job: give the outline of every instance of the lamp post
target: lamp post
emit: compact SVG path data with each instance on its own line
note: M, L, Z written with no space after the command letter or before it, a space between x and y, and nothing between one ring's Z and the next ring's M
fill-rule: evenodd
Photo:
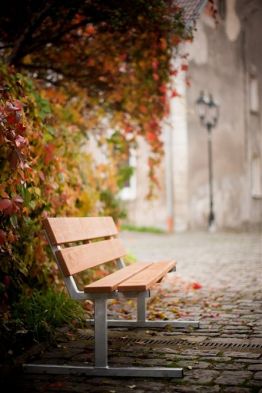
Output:
M211 94L205 94L202 90L196 102L196 105L201 124L207 129L208 141L208 157L209 179L209 214L208 223L209 229L211 229L215 221L214 207L213 198L213 169L212 146L212 129L217 125L219 114L219 106L215 103Z

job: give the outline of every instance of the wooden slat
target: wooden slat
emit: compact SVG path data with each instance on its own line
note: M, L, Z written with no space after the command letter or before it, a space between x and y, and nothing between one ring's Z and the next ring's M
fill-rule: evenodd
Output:
M117 289L118 285L125 280L130 278L139 272L149 267L153 263L135 263L119 270L103 278L96 281L95 282L84 287L84 292L99 293L111 292Z
M115 223L111 217L61 217L51 218L51 217L44 220L43 225L46 231L49 238L51 244L56 245L64 243L87 240L102 237L115 236L118 232Z
M170 271L176 265L175 261L162 261L160 262L154 263L147 268L121 283L118 287L118 290L123 292L130 291L144 291L149 289Z
M119 239L108 239L110 240L105 240L73 247L63 249L56 252L57 257L64 275L69 276L80 272L92 267L120 258L126 254L125 250Z

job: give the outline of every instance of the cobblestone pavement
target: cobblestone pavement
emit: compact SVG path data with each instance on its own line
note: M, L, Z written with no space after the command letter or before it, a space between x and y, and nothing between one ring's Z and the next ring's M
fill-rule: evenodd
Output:
M177 259L177 272L164 281L149 302L149 318L181 319L200 319L200 329L173 329L168 326L162 331L158 330L134 329L128 331L124 329L110 329L109 340L109 364L117 366L134 365L184 367L184 377L180 379L108 378L89 378L82 376L55 376L24 374L18 372L13 381L18 392L96 392L121 393L130 392L143 393L147 392L206 393L220 392L225 393L262 393L262 238L260 234L218 234L191 233L174 235L162 235L131 233L124 232L122 237L130 253L143 260L173 258ZM32 361L48 363L82 363L91 365L93 361L93 330L81 331L76 334L64 331L55 348L48 348L40 353L38 345L25 355ZM126 304L112 302L109 307L111 315L120 312L123 317L135 311L131 300Z

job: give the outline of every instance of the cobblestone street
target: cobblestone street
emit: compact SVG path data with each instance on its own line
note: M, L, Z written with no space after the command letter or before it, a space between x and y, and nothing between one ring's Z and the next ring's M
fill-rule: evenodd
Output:
M98 392L118 393L133 392L140 393L160 391L165 392L211 393L215 392L228 393L262 393L262 238L260 234L226 233L191 233L171 235L160 235L140 233L124 232L121 236L130 254L141 260L155 260L173 258L177 260L177 272L171 274L149 301L149 318L182 319L200 319L200 329L172 329L167 326L163 331L159 330L134 329L128 331L124 329L110 329L109 338L109 364L116 366L157 366L184 367L184 377L180 379L106 378L89 378L82 376L72 376L24 375L18 372L14 383L19 392ZM72 336L66 332L62 335L56 348L46 349L39 353L39 346L23 357L28 360L44 363L79 363L91 365L93 361L93 330L79 330L78 336ZM118 311L123 314L133 311L133 304L117 304L113 302L110 306L110 314L114 314Z
M201 282L205 288L213 289L226 288L233 291L241 289L246 290L257 288L261 288L262 278L262 235L257 234L207 233L180 233L173 235L160 235L126 232L124 232L122 236L129 252L134 255L140 260L154 260L174 258L177 262L177 274L187 280L196 280Z

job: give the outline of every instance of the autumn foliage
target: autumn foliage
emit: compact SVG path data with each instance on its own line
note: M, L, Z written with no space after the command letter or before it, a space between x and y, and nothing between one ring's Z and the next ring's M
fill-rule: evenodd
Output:
M116 221L123 213L115 197L124 178L122 173L123 169L118 167L118 162L126 154L121 138L115 134L108 138L97 135L110 161L110 165L98 163L86 147L88 141L85 120L81 113L82 98L80 94L74 101L58 90L38 87L27 77L15 72L13 68L2 66L0 84L0 168L1 172L0 191L0 253L1 259L0 272L1 282L0 289L2 310L8 311L8 306L21 292L36 288L46 287L52 281L58 281L58 272L49 255L41 225L42 219L47 215L90 215L105 214L112 215Z
M0 167L1 172L0 195L0 244L1 266L0 270L1 280L1 307L5 306L20 292L21 288L45 285L48 279L57 277L49 261L44 247L45 243L41 229L41 218L46 214L77 214L76 203L81 195L82 187L80 173L77 167L76 161L81 140L78 125L72 121L70 130L65 129L63 122L58 124L57 119L48 101L42 98L29 80L9 69L2 67L0 85L1 92L0 105Z
M9 318L10 304L23 292L35 288L45 287L53 280L57 280L57 271L46 250L45 241L41 229L41 220L46 215L77 215L110 214L117 220L123 213L115 197L131 173L130 168L121 168L121 164L126 160L129 148L137 146L137 136L142 136L152 148L148 161L151 183L157 182L154 169L158 165L162 152L161 121L168 112L169 78L180 70L172 68L170 60L173 54L177 54L180 42L191 38L191 32L186 28L182 10L169 0L135 0L131 2L113 1L63 0L21 1L11 0L2 6L0 18L0 52L5 64L1 65L0 74L0 283L1 306L6 318ZM85 148L93 137L107 158L107 163L97 162L91 151ZM177 94L174 90L171 95Z
M182 9L172 0L158 1L135 0L131 2L94 0L66 0L62 2L54 0L34 2L28 0L22 3L16 0L11 0L11 4L4 6L0 18L0 35L4 44L2 52L8 62L24 72L28 71L34 76L58 88L62 87L73 95L76 87L84 90L84 103L86 110L85 116L89 126L104 131L111 128L122 134L130 146L136 144L137 136L142 135L151 147L151 154L148 162L151 181L156 182L154 169L158 164L162 152L161 121L168 111L167 91L170 75L179 71L172 68L170 61L172 54L176 52L181 41L191 38L191 33L185 26Z

